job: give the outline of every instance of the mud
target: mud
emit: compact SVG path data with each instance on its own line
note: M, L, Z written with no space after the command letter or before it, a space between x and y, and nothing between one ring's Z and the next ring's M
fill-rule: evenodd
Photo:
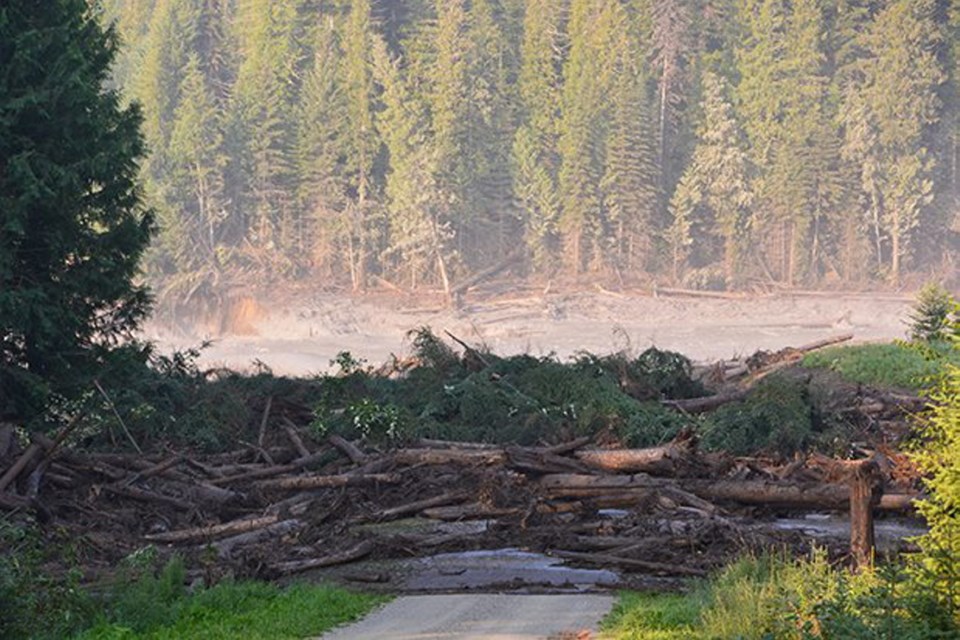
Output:
M840 332L853 332L856 341L874 341L904 337L910 297L854 294L823 295L814 297L768 296L730 300L656 297L644 293L622 294L591 292L546 294L519 291L481 299L471 299L459 309L444 308L433 302L384 296L300 295L254 302L244 297L242 322L237 326L226 316L221 322L198 323L186 318L150 323L143 335L167 349L195 346L203 340L214 340L201 360L206 364L246 369L263 363L280 375L306 375L326 371L335 355L343 350L376 365L394 354L401 356L409 349L408 331L428 325L438 331L447 330L472 343L482 343L501 355L524 353L540 356L555 352L561 359L583 350L598 353L652 346L679 351L696 360L713 360L810 342ZM224 316L235 314L235 303L224 309Z

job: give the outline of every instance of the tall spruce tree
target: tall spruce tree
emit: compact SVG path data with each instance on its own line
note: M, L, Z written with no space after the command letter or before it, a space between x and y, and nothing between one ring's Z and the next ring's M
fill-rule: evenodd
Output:
M736 286L741 276L743 252L749 240L749 229L753 196L750 186L749 163L742 134L729 98L727 84L723 78L709 71L704 77L704 95L701 106L703 121L698 131L698 143L692 159L680 182L681 187L673 198L674 221L673 236L676 260L680 261L691 245L701 252L701 260L710 255L711 235L722 240L722 261L724 277L728 286ZM690 230L695 228L697 209L701 206L706 210L700 214L708 216L708 221L700 225L705 232L691 242Z
M876 17L869 29L858 39L864 53L851 72L852 81L845 94L842 116L846 134L845 152L860 168L861 190L875 245L877 263L894 283L899 280L902 266L910 256L912 241L924 210L933 200L932 172L934 159L929 147L928 131L940 116L940 101L937 90L945 79L937 54L941 36L935 20L935 0L892 0Z
M141 117L137 106L123 106L119 92L109 87L109 70L117 49L116 32L100 27L84 0L54 0L41 4L28 0L9 0L0 7L0 146L0 416L32 420L43 411L47 392L74 396L86 392L107 348L134 329L149 307L145 288L132 283L152 230L152 216L142 207L136 178L144 147L140 131Z
M555 259L557 250L557 223L560 207L557 191L557 176L559 161L557 150L557 126L559 121L562 82L561 75L561 3L551 0L528 0L524 17L518 90L520 98L521 123L516 131L512 154L513 185L512 190L520 205L525 240L535 272L549 271Z

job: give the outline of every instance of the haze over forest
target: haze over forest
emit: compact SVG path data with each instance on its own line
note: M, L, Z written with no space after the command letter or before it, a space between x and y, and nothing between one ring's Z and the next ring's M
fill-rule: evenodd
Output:
M150 155L142 168L146 194L162 225L146 268L162 295L181 300L236 282L301 281L364 288L388 281L405 288L444 287L514 257L513 271L544 279L561 275L645 283L653 280L700 288L742 288L759 279L791 285L897 280L908 271L942 270L957 253L960 176L960 5L926 0L102 0L106 18L115 21L124 46L114 74L128 96L142 104Z

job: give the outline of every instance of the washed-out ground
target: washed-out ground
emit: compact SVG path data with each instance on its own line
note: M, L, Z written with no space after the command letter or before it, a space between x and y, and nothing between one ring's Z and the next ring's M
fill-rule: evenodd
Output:
M434 301L383 295L288 294L270 299L240 296L201 319L193 317L153 322L144 334L165 349L195 346L205 339L214 341L202 354L204 365L248 369L261 362L280 375L308 375L329 370L331 359L344 350L375 365L408 352L408 331L429 325L440 336L445 330L472 344L484 344L499 354L557 355L563 359L580 351L607 353L624 349L642 350L650 346L681 352L696 361L708 361L803 344L837 334L852 333L856 342L904 338L911 301L909 296L855 294L781 295L723 299L653 296L649 292L619 293L596 291L546 294L520 291L492 296L470 295L459 309L446 308Z
M580 351L604 353L626 349L638 351L650 346L681 352L696 361L709 361L802 344L849 332L858 343L904 337L911 302L909 296L849 294L802 296L781 295L734 299L671 297L596 291L569 293L509 292L496 295L471 295L459 309L398 296L358 296L319 294L263 297L242 296L202 318L183 318L149 326L145 335L166 349L194 346L206 339L214 340L200 358L204 365L248 369L262 363L277 374L301 376L328 371L336 354L346 351L375 365L409 351L408 332L427 325L440 335L446 331L472 344L482 344L501 355L524 353L568 357ZM617 573L577 569L541 555L514 549L436 555L390 566L366 565L317 572L314 578L349 583L382 574L391 577L370 588L402 593L433 592L422 595L404 595L355 624L325 635L323 639L358 638L460 640L470 638L590 638L615 601L609 590L625 586ZM844 523L825 517L825 521L783 520L781 528L800 530L814 538L848 535Z

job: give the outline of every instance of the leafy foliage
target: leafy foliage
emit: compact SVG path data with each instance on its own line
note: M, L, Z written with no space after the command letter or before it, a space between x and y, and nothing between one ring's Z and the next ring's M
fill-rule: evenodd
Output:
M931 389L931 415L920 424L920 445L914 453L914 458L926 475L925 482L931 497L919 506L930 527L930 531L919 540L923 551L919 566L919 578L945 605L956 619L960 619L960 518L960 364L948 363L936 386ZM960 343L954 342L954 354L960 353Z

